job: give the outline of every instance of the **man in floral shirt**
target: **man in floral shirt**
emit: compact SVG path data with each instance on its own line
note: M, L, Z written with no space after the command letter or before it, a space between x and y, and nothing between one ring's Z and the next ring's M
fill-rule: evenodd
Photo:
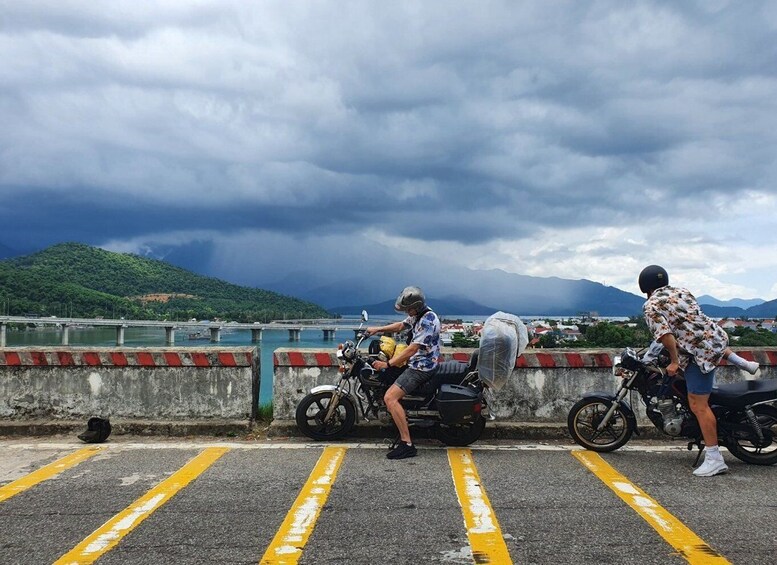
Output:
M668 274L661 266L653 265L644 268L639 277L640 290L649 296L643 307L644 317L653 337L665 347L671 358L666 372L673 376L680 372L686 380L689 406L699 422L705 445L705 460L693 473L697 476L712 476L726 472L728 468L718 448L717 422L708 402L714 381L715 369L720 360L728 353L728 337L725 331L703 313L695 298L688 290L669 286Z
M367 335L384 332L398 332L409 329L412 333L412 338L407 347L395 357L385 361L375 361L372 366L377 370L387 369L392 366L401 366L407 361L408 366L391 386L384 396L385 403L400 433L400 440L397 446L386 455L390 459L401 459L415 456L417 451L411 440L406 413L400 401L404 396L430 380L437 371L439 365L440 349L440 322L438 317L426 304L424 294L420 288L412 286L404 289L397 299L395 305L396 311L408 313L408 317L402 321L380 327L367 327Z

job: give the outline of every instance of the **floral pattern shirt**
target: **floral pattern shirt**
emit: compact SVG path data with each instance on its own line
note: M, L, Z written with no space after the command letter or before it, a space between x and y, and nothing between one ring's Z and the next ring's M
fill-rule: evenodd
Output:
M418 351L409 359L408 364L410 368L422 371L429 371L433 370L437 367L440 354L440 337L441 325L438 317L433 311L428 310L417 323L415 317L407 317L402 323L413 331L413 335L411 343L415 343L419 345Z
M703 373L709 373L715 369L728 345L728 336L724 330L702 312L694 296L686 289L665 286L656 290L644 304L643 311L646 322L655 340L669 333L673 334L677 342L680 366L684 371L692 358Z

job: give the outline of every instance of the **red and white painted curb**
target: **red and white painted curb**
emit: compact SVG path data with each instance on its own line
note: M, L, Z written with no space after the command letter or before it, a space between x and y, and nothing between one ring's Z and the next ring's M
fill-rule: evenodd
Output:
M621 351L606 351L598 352L582 351L578 352L568 351L544 351L525 352L516 361L515 368L611 368L613 363L613 357ZM302 351L276 351L273 357L274 367L330 367L339 365L335 354L327 352ZM777 349L765 350L745 350L737 351L738 355L748 360L756 360L761 366L777 366ZM444 355L446 360L469 361L469 354L462 351ZM728 365L723 360L720 365Z
M0 349L0 367L166 367L249 367L254 365L254 354L252 349L226 351L217 349L188 351L176 350L137 351L131 350L91 350L61 349L57 350L25 349Z

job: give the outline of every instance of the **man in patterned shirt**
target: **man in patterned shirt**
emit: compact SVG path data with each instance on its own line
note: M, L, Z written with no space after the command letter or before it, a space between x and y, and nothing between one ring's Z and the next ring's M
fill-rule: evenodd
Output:
M395 311L408 313L408 317L402 321L380 327L367 327L367 335L385 332L398 332L409 329L412 333L410 343L401 353L385 362L377 360L373 364L373 369L380 370L393 366L401 366L407 361L408 366L386 392L384 401L400 433L400 440L397 446L386 455L390 459L401 459L415 456L418 452L412 442L404 408L400 402L402 398L430 380L436 373L439 365L440 349L440 322L438 317L426 304L424 294L420 288L411 286L404 289L397 299L395 305Z
M725 331L703 313L695 298L688 290L669 286L668 274L661 266L651 265L642 270L639 277L640 290L649 297L643 307L644 317L653 337L665 347L670 357L670 363L666 368L669 375L683 374L687 385L689 406L699 422L705 445L705 460L695 471L694 475L707 477L727 472L728 468L718 448L717 422L708 402L713 385L715 369L720 360L728 353L728 337Z

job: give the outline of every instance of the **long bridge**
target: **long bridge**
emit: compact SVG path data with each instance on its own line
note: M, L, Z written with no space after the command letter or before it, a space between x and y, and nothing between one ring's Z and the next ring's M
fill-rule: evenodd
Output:
M288 331L290 340L299 342L301 331L321 330L325 341L334 340L337 331L352 331L356 333L363 325L361 321L353 318L278 320L264 323L259 322L245 323L214 321L127 320L123 319L10 316L0 316L0 347L7 347L7 325L12 324L19 324L39 326L51 326L61 328L61 345L69 345L69 329L76 327L114 327L116 331L116 344L123 347L125 329L129 327L164 328L166 345L175 344L175 330L201 330L205 328L209 330L211 343L220 342L222 330L251 330L252 344L262 341L262 331Z

